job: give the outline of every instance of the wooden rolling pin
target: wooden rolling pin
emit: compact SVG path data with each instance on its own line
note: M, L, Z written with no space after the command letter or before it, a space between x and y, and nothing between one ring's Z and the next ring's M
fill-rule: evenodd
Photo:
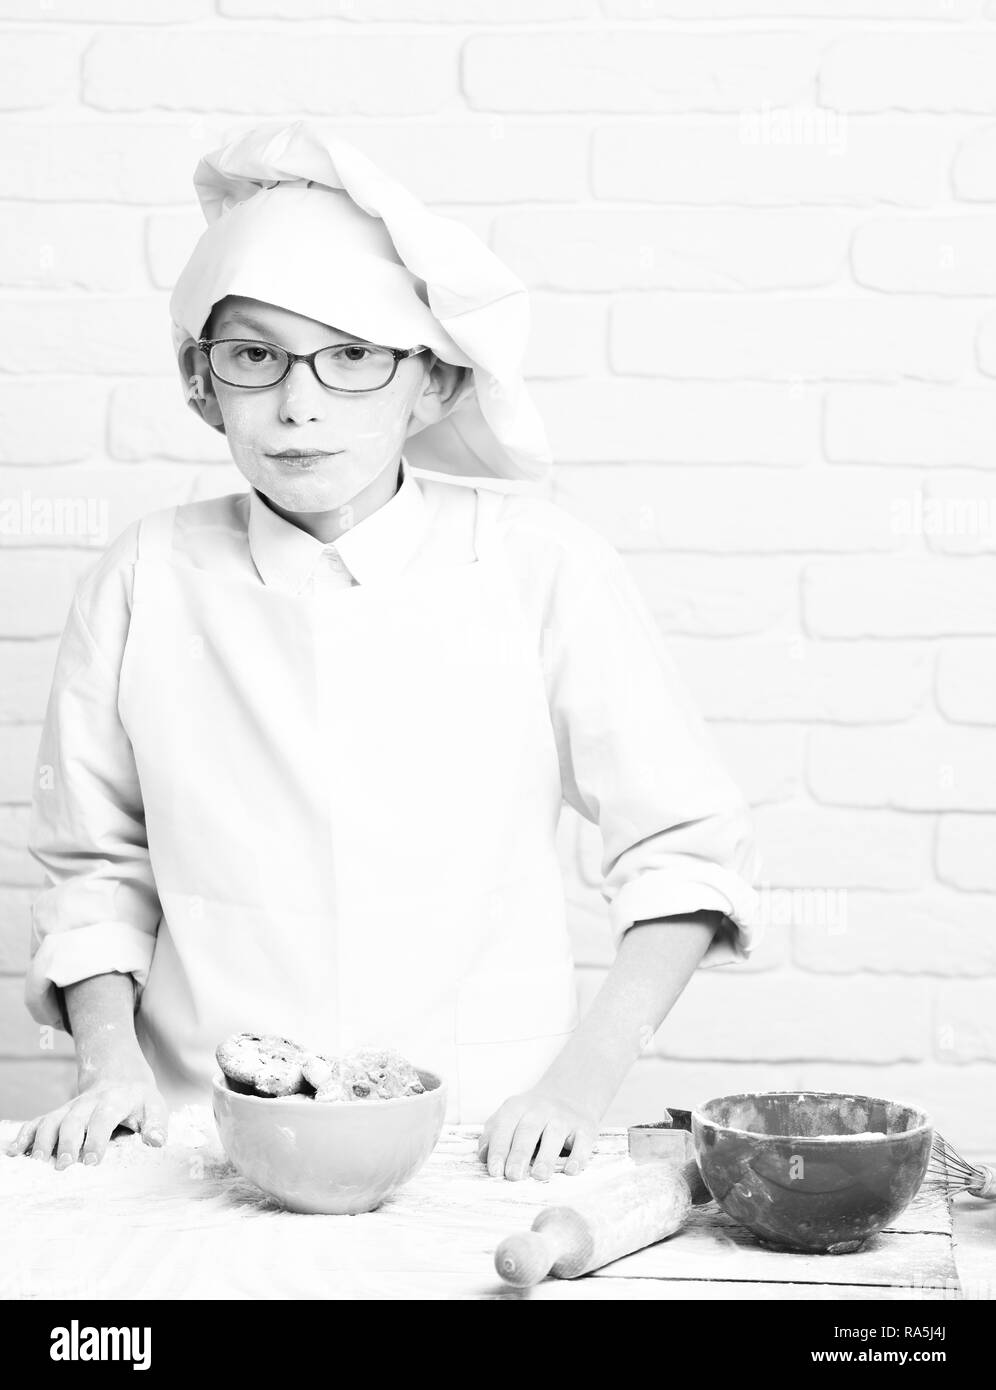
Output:
M517 1287L531 1287L550 1274L558 1278L576 1278L675 1233L682 1226L701 1187L688 1132L673 1131L674 1156L657 1156L610 1175L603 1184L575 1203L544 1208L538 1213L529 1231L513 1234L501 1242L495 1254L495 1268L505 1281Z

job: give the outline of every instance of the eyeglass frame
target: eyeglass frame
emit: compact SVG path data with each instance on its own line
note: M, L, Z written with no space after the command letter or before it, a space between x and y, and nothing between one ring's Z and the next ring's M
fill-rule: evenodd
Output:
M200 338L195 345L206 354L210 371L219 380L235 389L252 390L270 389L285 380L295 362L307 362L319 384L325 389L348 394L362 394L384 389L394 380L399 362L431 349L423 345L403 350L355 340L329 345L310 354L296 354L270 341L244 338L208 339ZM390 352L395 361L389 378L379 386L366 388L348 388L331 386L320 379L314 361L320 353L333 349L353 345L368 347L375 347L380 351ZM288 360L284 371L276 381L263 385L247 385L230 382L216 371L211 360L211 349L216 345L225 342L245 342L275 349L285 354Z

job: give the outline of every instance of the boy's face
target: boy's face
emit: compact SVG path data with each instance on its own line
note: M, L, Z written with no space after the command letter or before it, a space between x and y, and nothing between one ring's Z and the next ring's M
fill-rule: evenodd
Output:
M258 389L239 389L211 375L204 354L193 348L196 358L193 370L202 374L209 410L219 411L233 459L249 483L284 511L303 513L332 511L346 505L388 468L397 467L414 413L426 423L444 413L437 403L460 370L438 363L427 351L399 362L394 378L383 389L353 394L336 391L320 383L308 363L294 363L285 378L275 386ZM263 301L230 295L216 304L204 335L213 339L230 338L264 341L301 354L343 343L368 341ZM286 450L323 450L323 456L295 461L273 457Z

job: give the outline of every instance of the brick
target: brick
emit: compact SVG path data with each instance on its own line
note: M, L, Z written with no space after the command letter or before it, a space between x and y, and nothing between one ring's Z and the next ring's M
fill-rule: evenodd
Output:
M757 808L754 817L765 881L781 887L871 889L900 892L918 892L930 879L932 825L929 817L884 810L843 810L802 803L795 805L777 805Z
M850 979L845 998L836 979L787 971L746 975L725 969L697 971L656 1035L652 1050L667 1058L779 1061L903 1062L926 1058L930 1051L930 985L923 980L865 977Z
M763 877L756 885L757 919L765 938L773 936L780 941L787 950L794 932L801 926L814 926L830 934L846 930L848 921L847 908L850 889L843 887L819 886L781 886Z
M691 1110L713 1098L754 1090L778 1090L784 1086L786 1069L784 1064L765 1064L751 1061L699 1062L645 1055L637 1060L625 1077L602 1122L605 1127L626 1127L660 1120L668 1107Z
M231 458L226 439L208 426L186 404L183 385L178 370L168 377L130 380L114 387L109 400L108 449L111 457L119 460L134 461L157 458L181 461L227 460Z
M0 975L23 975L28 966L32 925L31 909L36 893L32 888L0 888Z
M141 32L137 30L99 32L84 56L82 99L88 106L107 111L144 111L149 109L245 112L261 116L288 111L372 116L423 115L441 112L457 98L457 48L441 35L352 35L311 32L302 51L301 38L272 29L266 35L229 28L218 30Z
M951 178L952 188L956 197L968 201L988 202L996 200L996 126L990 124L971 131L959 145L952 164Z
M503 211L495 221L493 249L532 287L580 291L656 289L737 291L782 288L808 288L832 283L846 267L852 216L832 210L788 209L778 212L764 210L634 211L604 209Z
M996 479L990 474L967 471L949 470L940 475L928 477L920 490L923 498L908 508L909 521L915 525L917 534L924 534L928 549L938 553L957 556L991 554L996 550Z
M851 248L851 262L857 283L880 290L949 295L988 295L996 293L996 268L993 264L992 248L996 235L996 217L980 216L971 218L877 218L856 229Z
M586 31L472 35L464 44L462 55L462 87L470 107L479 110L654 112L695 110L738 111L747 106L801 102L812 97L819 60L819 42L813 34L789 33L738 34L611 30L602 27Z
M16 551L0 549L0 638L32 638L60 635L65 624L77 584L85 572L95 565L99 557L92 552L62 550L44 551L20 549Z
M902 0L602 0L604 14L611 19L650 20L660 18L747 18L771 17L780 20L799 17L854 18L875 18L907 20L921 18L936 22L965 20L982 16L986 0Z
M0 208L0 237L5 248L0 277L1 283L19 288L80 289L95 291L125 291L145 288L141 221L132 211L68 205L53 209L52 205L32 206L21 203L1 203Z
M965 890L996 891L996 854L993 847L996 842L992 820L989 816L946 814L939 818L937 845L937 874L942 883Z
M342 135L387 172L402 181L417 197L430 204L449 202L455 207L484 203L495 206L510 202L575 203L589 198L589 133L579 124L553 125L536 121L524 122L497 114L486 120L432 123L431 129L411 122L356 123L337 121L327 129ZM325 128L320 121L312 122L320 131Z
M596 381L532 381L529 390L543 418L557 464L619 461L677 463L799 465L819 450L820 404L817 389L805 385L669 382L607 377Z
M29 807L12 807L0 805L0 884L12 887L28 887L35 889L43 885L43 874L41 868L27 851Z
M63 1105L75 1095L77 1074L75 1062L61 1059L48 1061L12 1060L0 1061L0 1113L4 1118L23 1122L40 1116ZM4 1136L9 1141L14 1135Z
M206 229L207 224L195 200L194 205L175 211L152 212L145 218L143 243L148 274L152 284L158 289L171 290L197 242Z
M29 373L46 372L75 374L110 373L149 375L175 369L165 298L123 296L106 299L94 296L77 299L26 297L5 300L6 332L0 340L0 370Z
M112 537L108 493L135 492L140 483L142 470L104 470L78 465L70 468L0 468L0 536L5 547L78 547L102 550Z
M219 124L209 127L202 120L170 123L128 121L124 123L52 119L34 124L18 122L16 139L0 144L0 186L8 198L45 202L119 202L133 204L189 203L193 197L192 180L194 168L203 151L220 144L224 127Z
M843 118L824 111L825 125L799 126L798 138L787 144L783 135L795 136L795 125L779 130L773 111L771 126L754 128L749 111L739 119L685 117L638 124L622 123L597 127L592 135L592 188L597 199L660 203L766 205L875 205L930 207L949 199L949 169L959 141L958 132L931 118Z
M890 528L897 487L896 475L890 470L845 470L685 469L632 465L626 468L560 465L555 480L556 502L592 525L622 550L711 551L727 554L739 552L885 551L905 545L905 539Z
M978 365L980 370L988 376L996 376L996 315L988 315L979 326L977 344Z
M0 802L7 804L24 804L30 801L33 785L34 768L37 755L41 729L39 724L1 724L0 729Z
M0 977L0 1058L21 1058L38 1063L53 1058L72 1057L76 1054L72 1040L65 1032L46 1025L39 1025L28 1012L24 1002L24 981L18 977Z
M996 60L996 36L976 31L970 33L934 32L889 32L867 33L841 38L829 46L822 59L819 77L819 101L838 110L881 112L889 109L916 112L996 112L996 98L991 77Z
M175 24L183 21L210 18L214 13L213 0L41 0L3 0L3 17L7 20L53 21L83 23L102 22L134 25L156 23Z
M792 925L792 960L800 969L837 974L867 972L881 975L996 976L996 896L956 892L933 885L918 896L892 893L847 892L839 920L805 921Z
M596 0L421 0L416 11L408 0L320 0L218 0L220 13L233 18L277 18L281 20L299 20L332 19L364 23L383 21L401 22L407 24L455 22L464 25L482 23L533 23L593 17L597 14Z
M36 641L0 642L0 669L5 673L0 689L0 723L25 723L38 722L43 718L54 670L57 643L54 638Z
M727 722L715 724L711 731L724 760L734 779L752 806L791 799L801 795L805 732L802 728L768 726L761 728L751 724Z
M978 640L945 642L938 655L937 700L940 711L949 720L974 724L996 724L996 641Z
M0 469L0 539L6 547L55 547L70 546L101 550L138 516L152 510L187 500L196 477L194 470L182 465L146 464L136 467L79 465L63 469Z
M965 558L955 562L937 557L918 558L900 556L812 561L803 571L803 602L805 625L810 634L831 637L935 637L953 635L996 635L996 565L992 557Z
M837 723L889 723L907 719L931 705L934 660L932 651L922 644L897 642L879 643L809 641L797 633L784 633L767 638L722 641L671 640L670 649L679 661L697 705L708 718L753 721L827 721Z
M935 716L922 718L903 725L872 728L823 727L811 730L807 779L813 795L823 803L853 806L893 807L908 810L996 810L996 729L983 729L949 724Z
M996 979L981 980L949 980L938 983L934 1014L934 1034L935 1058L948 1062L996 1061Z
M429 205L440 215L455 219L471 229L485 245L492 246L493 240L493 226L498 210L487 207L467 204L450 204L445 201L435 201Z
M85 41L72 34L18 31L7 27L0 53L0 109L11 111L29 111L74 102L77 96L79 67Z
M613 371L638 375L659 374L670 377L797 379L891 377L904 374L939 380L952 380L971 371L976 312L973 306L895 297L885 299L796 297L758 302L741 298L677 300L652 294L620 295L613 301L610 322L610 352Z
M714 637L744 636L769 632L792 633L798 629L799 562L789 557L741 557L641 554L629 556L629 568L661 629L670 633Z
M0 380L0 464L56 464L76 462L97 451L102 446L107 405L107 384L99 379L71 378L49 379L42 377Z
M996 395L991 388L923 383L881 384L831 385L826 394L824 449L827 457L832 462L996 468Z
M604 376L609 371L606 356L607 306L601 301L557 295L533 294L530 300L530 336L524 366L525 376L543 378Z

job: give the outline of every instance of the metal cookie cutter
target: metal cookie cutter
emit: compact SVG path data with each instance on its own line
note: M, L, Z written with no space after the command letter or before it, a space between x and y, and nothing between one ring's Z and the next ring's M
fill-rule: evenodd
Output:
M682 1169L688 1182L693 1205L701 1205L713 1199L702 1179L697 1164L691 1129L691 1111L670 1108L667 1119L654 1122L646 1122L628 1127L627 1134L629 1156L633 1162L667 1161Z

